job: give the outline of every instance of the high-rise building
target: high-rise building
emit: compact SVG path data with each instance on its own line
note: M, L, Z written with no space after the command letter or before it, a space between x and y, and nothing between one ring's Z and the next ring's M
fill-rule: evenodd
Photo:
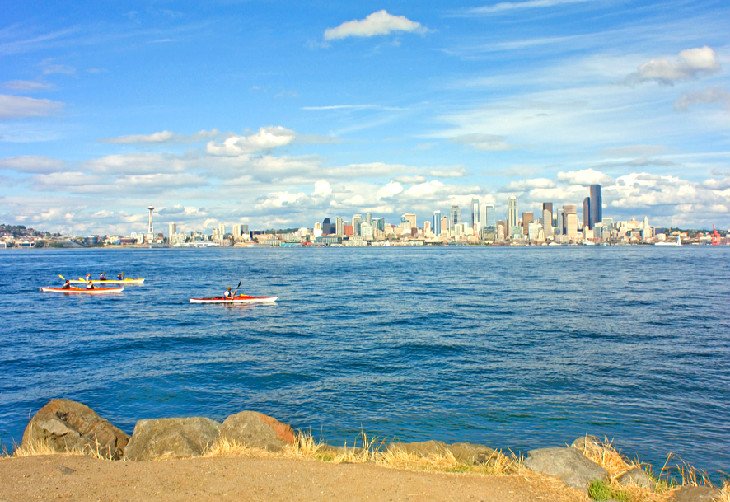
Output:
M522 228L523 234L527 236L529 233L529 226L534 220L534 214L531 212L523 212L522 215Z
M474 197L471 201L471 225L473 230L476 235L479 235L482 227L480 205L480 200Z
M168 243L173 245L174 241L176 232L176 223L172 222L168 224Z
M510 236L514 233L514 228L518 226L518 219L517 200L516 196L510 196L508 200L507 223L507 235Z
M147 241L150 245L153 241L154 236L153 231L153 215L154 207L149 205L148 209L149 213L148 222Z
M441 226L440 228L442 236L445 232L446 233L448 237L449 233L449 217L445 215L443 215L441 219Z
M361 230L362 216L359 214L354 214L352 220L352 224L353 228L354 236L361 236Z
M452 205L450 212L449 224L449 228L452 229L459 223L461 222L461 211L459 205Z
M545 202L542 206L542 218L544 233L546 238L553 235L553 202Z
M564 233L569 239L573 239L577 237L578 233L578 224L577 209L576 205L572 204L567 204L563 206L564 220Z
M431 221L427 220L423 222L423 231L424 235L429 233L431 230Z
M232 226L232 236L234 241L240 241L241 239L242 233L241 226L240 224L236 224Z
M344 221L342 217L336 217L335 222L335 235L339 237L343 237L344 235Z
M591 197L586 197L583 201L583 214L582 212L583 220L583 229L592 229L593 227L591 216L592 211L591 210Z
M441 225L442 221L441 210L437 210L433 212L433 232L436 237L438 237L441 235L442 231Z
M366 212L365 219L364 221L371 225L372 225L372 216L371 212Z
M401 218L401 222L405 222L409 223L409 227L410 229L417 228L417 223L416 214L414 213L404 213Z
M593 185L590 185L590 196L591 202L590 209L591 219L590 218L591 224L598 223L602 221L602 206L601 185L597 184Z
M496 226L496 218L495 209L493 204L484 204L483 209L482 228L493 230Z
M245 224L241 224L241 236L244 241L249 241L251 238L251 234L249 229L249 225Z
M361 224L361 235L364 240L373 240L373 228L371 224L364 220Z

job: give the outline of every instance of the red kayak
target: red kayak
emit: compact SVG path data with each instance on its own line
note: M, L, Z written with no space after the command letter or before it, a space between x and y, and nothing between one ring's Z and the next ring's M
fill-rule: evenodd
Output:
M269 303L273 303L279 298L275 296L262 297L243 295L231 297L217 297L195 298L190 298L190 303L214 303L237 304Z
M95 295L104 294L119 293L123 291L125 287L121 287L111 288L78 288L72 287L68 288L56 287L44 287L40 288L41 292L59 293L80 294L90 294Z

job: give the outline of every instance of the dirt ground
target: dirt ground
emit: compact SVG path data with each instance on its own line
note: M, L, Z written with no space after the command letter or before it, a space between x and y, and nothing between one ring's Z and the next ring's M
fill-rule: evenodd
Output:
M414 500L509 502L526 501L588 501L586 494L569 489L557 480L534 475L488 476L398 470L370 464L342 464L281 458L205 457L159 461L141 461L111 462L83 456L52 455L48 456L0 458L0 501L62 500L85 501L160 501L279 500L296 501L303 500L351 501Z

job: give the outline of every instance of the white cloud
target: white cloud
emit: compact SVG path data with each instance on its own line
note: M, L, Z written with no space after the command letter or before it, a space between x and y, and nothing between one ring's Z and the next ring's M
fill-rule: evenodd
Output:
M4 87L14 90L19 91L36 91L52 89L53 87L51 84L39 81L15 80L13 81L9 81L4 83Z
M505 151L511 148L503 136L491 134L473 133L468 133L456 136L452 138L453 142L470 146L478 150L485 151Z
M309 199L305 193L274 192L258 200L254 206L258 209L278 209L287 207L300 205Z
M212 130L201 130L196 133L188 135L181 134L177 134L167 130L156 132L149 134L139 134L108 138L101 140L104 142L116 144L158 143L187 142L192 142L212 138L220 134L216 128Z
M558 180L567 182L573 185L580 185L605 184L610 182L611 178L602 172L591 169L583 169L585 170L567 171L561 171L557 173Z
M662 58L654 59L640 65L635 73L629 75L629 81L655 81L663 84L672 85L678 81L694 79L700 76L717 72L720 68L720 63L714 50L708 46L704 47L682 50L675 59Z
M378 200L385 199L393 197L402 193L404 189L401 183L396 181L391 181L376 191L376 197Z
M393 32L399 31L410 32L421 32L425 30L420 23L410 20L403 16L394 16L383 10L368 15L365 19L359 20L347 21L336 27L326 29L324 35L325 40L336 40L351 37L367 37L387 35Z
M229 156L245 156L257 152L269 150L287 145L294 141L295 137L295 132L280 126L260 128L258 132L247 136L231 136L225 139L221 145L211 141L207 145L207 152L212 155Z
M319 197L324 198L329 197L332 193L332 186L328 181L324 180L317 180L314 186L313 197Z
M726 109L730 109L730 91L718 87L714 87L696 91L685 93L676 100L674 105L677 110L684 111L693 106L705 104L717 104Z
M63 166L63 162L57 159L40 156L19 156L0 159L0 170L10 170L18 172L35 173L50 173L58 170Z
M507 186L507 191L521 191L528 190L536 188L551 188L555 187L555 183L551 180L546 178L535 178L533 179L528 179L510 182Z
M124 154L110 155L90 160L85 165L86 168L95 173L126 174L142 174L170 172L177 172L185 170L189 164L186 160L170 154L146 153L132 153Z
M45 116L50 115L58 111L63 107L63 103L46 99L39 99L22 96L6 95L0 95L0 119L32 117Z
M582 3L587 2L591 0L527 0L523 1L512 1L500 2L492 5L468 9L467 13L474 14L496 14L516 10L538 8L546 8L558 6L563 4Z

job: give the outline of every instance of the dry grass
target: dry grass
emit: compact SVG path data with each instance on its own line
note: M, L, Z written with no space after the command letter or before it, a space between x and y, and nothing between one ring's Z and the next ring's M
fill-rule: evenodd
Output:
M717 502L730 502L730 480L725 480L722 487L719 498L718 497Z
M90 456L98 459L112 461L111 457L102 453L98 441L93 447L89 445L82 448L76 448L66 451L60 452L44 441L40 440L35 440L16 447L12 455L14 457L24 457L54 455L81 456Z

